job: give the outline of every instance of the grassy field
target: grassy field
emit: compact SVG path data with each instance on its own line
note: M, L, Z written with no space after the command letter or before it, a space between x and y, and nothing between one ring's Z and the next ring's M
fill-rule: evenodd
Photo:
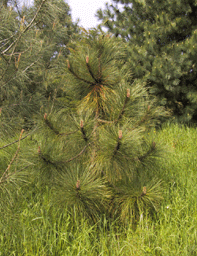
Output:
M17 255L33 255L47 256L52 255L57 256L61 255L86 256L118 255L122 256L135 255L146 255L187 256L197 255L197 153L197 133L195 127L186 127L175 124L167 124L157 131L153 131L152 136L155 136L155 140L167 146L168 152L165 158L161 159L161 175L165 189L162 205L155 218L151 220L148 216L143 216L135 229L130 226L120 226L118 220L109 224L104 216L100 221L93 226L89 225L86 220L79 222L75 216L71 216L67 211L63 212L54 208L50 200L50 188L41 194L39 191L36 195L32 195L30 187L29 194L24 196L23 192L19 191L17 196L24 198L14 205L9 214L3 212L0 221L0 256Z

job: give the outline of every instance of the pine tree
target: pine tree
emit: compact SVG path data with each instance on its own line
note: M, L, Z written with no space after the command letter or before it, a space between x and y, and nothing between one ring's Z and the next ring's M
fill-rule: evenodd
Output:
M0 84L0 149L1 153L0 166L0 194L1 202L5 207L5 202L13 204L17 190L15 184L20 189L21 182L25 181L29 175L27 168L31 163L27 163L24 157L22 162L19 160L21 155L21 146L27 137L31 135L37 128L40 111L43 107L48 105L54 94L57 97L62 96L62 79L59 72L62 61L66 59L69 52L67 48L68 42L79 32L76 24L72 23L68 5L63 1L51 1L43 0L41 1L35 1L35 5L28 7L20 6L20 1L4 1L0 3Z
M141 79L146 82L151 88L150 92L159 98L161 105L165 106L173 111L173 113L180 121L187 122L191 120L196 120L197 112L197 101L196 62L197 58L196 53L197 19L197 1L191 0L184 1L180 0L166 1L155 1L151 0L139 1L124 1L114 0L112 5L107 5L105 11L99 10L97 15L102 22L103 26L107 27L110 32L128 42L128 56L126 60L130 68L133 72L133 77ZM124 10L119 9L116 3L123 3Z
M125 222L137 219L145 211L150 212L156 209L162 198L159 170L157 159L163 152L158 144L148 136L148 132L159 123L161 118L167 114L162 107L158 107L155 98L149 96L144 83L137 79L131 84L131 75L124 63L127 52L124 43L108 35L100 34L95 30L80 35L80 40L76 40L66 46L70 53L65 61L67 49L61 54L61 45L49 45L49 39L53 33L53 21L49 22L50 15L42 19L42 7L51 8L51 2L37 1L38 7L26 11L35 21L35 25L27 30L28 24L33 24L31 17L26 25L25 18L20 20L13 9L2 7L4 19L11 19L13 24L7 23L5 27L2 40L9 43L2 43L1 62L5 75L12 80L2 80L7 86L1 86L3 94L1 101L2 110L1 115L2 134L0 151L1 155L0 166L1 174L0 179L1 203L4 207L7 201L14 205L19 200L17 196L21 187L21 182L29 180L28 190L38 188L43 194L47 186L52 190L53 196L51 200L59 208L66 207L69 212L80 217L87 217L94 222L103 214L114 218L118 216ZM10 109L10 105L15 104L21 105L25 101L27 109L36 109L33 114L28 116L31 120L31 125L27 126L20 122L24 119L24 109ZM26 92L30 80L35 91L22 97L22 89ZM46 96L47 88L51 87L52 93ZM6 33L10 34L10 28L14 28L10 38ZM14 133L14 122L19 126ZM55 68L56 64L60 57L60 64ZM12 123L8 122L8 117L12 117ZM24 54L21 49L25 50L29 55ZM52 72L58 69L58 75ZM51 55L47 52L47 46L50 51ZM2 211L7 212L3 206ZM10 77L6 66L10 71Z
M158 123L160 118L167 114L163 108L157 106L155 99L149 97L145 86L136 79L134 83L129 83L130 74L125 71L124 64L121 60L126 53L124 45L108 35L98 35L96 31L90 31L90 34L85 34L79 42L72 43L69 48L70 54L63 70L65 74L65 92L74 100L67 104L58 98L52 101L50 106L41 110L42 119L40 122L38 131L32 137L35 149L25 150L23 157L32 163L35 174L34 182L43 187L47 185L53 188L55 204L59 207L65 207L74 215L87 217L94 222L104 213L112 217L120 216L123 221L129 221L137 218L145 211L156 209L162 198L159 177L159 169L156 158L162 155L161 147L153 140L147 137L148 131Z

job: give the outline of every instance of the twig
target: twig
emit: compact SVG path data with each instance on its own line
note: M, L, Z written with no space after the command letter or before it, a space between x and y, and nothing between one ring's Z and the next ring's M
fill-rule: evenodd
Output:
M30 27L31 27L37 16L41 8L46 1L47 0L42 0L42 2L38 8L37 11L34 16L30 23L25 29L23 32L22 31L18 38L16 38L10 46L1 53L1 54L5 54L9 49L11 49L14 44L18 42L23 34L27 32Z
M122 130L119 130L118 134L118 138L116 146L113 153L113 158L115 156L120 148L121 144L122 136Z
M82 120L81 119L80 125L80 129L83 136L83 138L87 143L88 139L88 138L84 129L84 125Z
M105 123L113 123L117 120L112 121L102 120L103 119L98 119L97 118L98 122Z
M130 92L128 88L127 90L127 95L125 99L123 107L116 121L115 119L115 122L118 122L122 117L125 111L125 108L129 100L130 94Z
M40 58L39 58L34 62L32 63L22 71L23 73L31 67L36 63L37 63Z
M94 80L96 83L100 83L99 82L95 77L92 71L88 62L87 61L87 57L86 59L86 65L91 76Z
M14 72L16 75L7 80L4 84L0 86L0 88L2 88L8 83L17 77L17 70ZM27 70L31 67L36 63L37 63L40 58L40 56L36 61L32 63L22 71L23 73L27 71L25 70ZM2 77L3 79L3 76Z
M84 153L86 149L91 143L88 143L81 151L80 153L70 159L66 161L63 162L66 163L70 162L75 159L77 158Z
M79 129L76 130L72 132L66 133L60 133L59 136L66 136L76 133Z
M70 66L69 61L68 62L68 70L78 79L82 81L91 85L95 85L95 84L87 80L80 77L72 70Z
M5 148L20 141L24 139L30 135L36 130L37 130L37 126L33 131L26 135L22 138L20 138L17 140L8 144L3 146L4 147L0 147L0 150Z
M21 12L20 11L16 0L14 1L15 5L15 9L16 8L18 13L21 19L22 17Z
M0 179L0 184L3 183L5 176L8 172L12 164L17 157L20 149L20 142L22 135L24 131L24 129L22 129L21 132L20 136L18 142L19 140L18 147L14 156L9 164L7 168Z
M46 125L57 135L61 134L59 132L47 118L47 114L45 112L44 118Z

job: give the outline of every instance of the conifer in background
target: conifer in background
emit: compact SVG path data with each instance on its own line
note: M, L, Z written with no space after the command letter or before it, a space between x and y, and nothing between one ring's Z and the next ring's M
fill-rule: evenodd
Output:
M122 39L128 43L128 55L126 60L133 73L133 79L138 78L147 83L151 87L150 92L158 97L161 105L165 106L173 111L173 113L179 121L186 122L197 120L197 96L196 63L197 57L196 53L197 43L197 0L188 0L184 1L180 0L157 1L151 0L140 1L136 0L133 1L113 0L111 5L107 5L105 10L99 10L97 14L98 18L102 21L102 25L107 28L109 32ZM123 3L123 9L120 9L117 3Z
M5 202L12 205L16 194L21 184L31 175L28 171L27 167L31 166L31 162L29 162L22 155L22 145L26 138L38 129L38 122L41 109L49 104L54 95L57 97L62 97L62 79L59 72L62 62L65 63L68 53L67 44L78 32L77 24L72 23L69 6L62 0L57 1L43 0L41 1L35 1L34 5L27 7L22 5L21 1L1 1L0 6L0 194L1 202L5 207Z
M66 46L69 41L77 32L77 25L72 22L68 5L63 1L57 1L44 0L40 1L35 1L34 5L29 7L21 6L20 1L7 1L0 5L1 24L0 43L0 95L1 121L4 117L8 122L6 127L14 125L15 130L18 124L19 129L29 127L33 113L36 113L45 102L51 94L55 93L52 85L58 81L59 87L56 86L56 93L61 90L61 79L58 72L62 59L66 58L69 52ZM22 120L17 119L19 114Z

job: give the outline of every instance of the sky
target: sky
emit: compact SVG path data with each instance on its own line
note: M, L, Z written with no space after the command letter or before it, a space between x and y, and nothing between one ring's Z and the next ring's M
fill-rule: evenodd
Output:
M73 21L77 21L78 17L80 20L79 25L87 29L94 27L100 23L96 17L95 16L97 10L101 8L103 9L105 8L105 4L106 2L110 3L113 1L109 0L67 0L66 2L68 3L71 9L71 13L72 19Z

